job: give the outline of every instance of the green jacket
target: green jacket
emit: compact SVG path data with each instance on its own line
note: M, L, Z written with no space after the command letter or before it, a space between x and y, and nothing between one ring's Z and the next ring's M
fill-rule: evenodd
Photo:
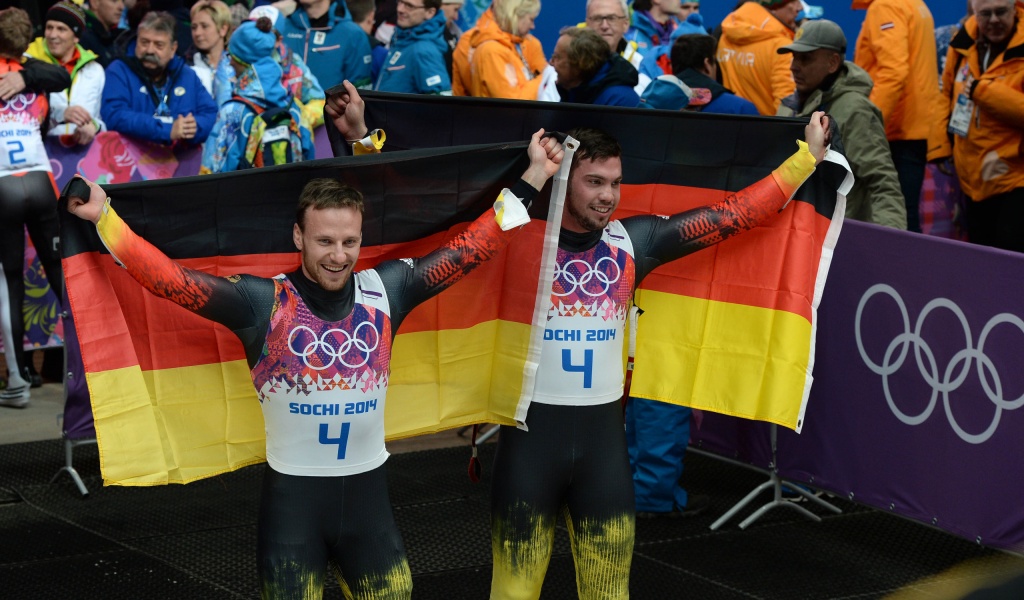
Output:
M846 217L905 230L907 226L906 206L892 159L880 111L868 98L874 84L865 70L846 60L831 88L814 90L801 104L798 92L784 99L777 112L777 116L808 117L815 111L824 110L836 119L846 156L856 180L847 198Z

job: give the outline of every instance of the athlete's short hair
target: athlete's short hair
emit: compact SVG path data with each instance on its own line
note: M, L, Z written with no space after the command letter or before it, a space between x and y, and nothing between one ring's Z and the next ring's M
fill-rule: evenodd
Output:
M27 12L17 7L0 10L0 55L10 58L20 58L27 49L33 38L33 27Z
M621 157L622 151L620 144L616 139L604 131L592 128L581 127L569 130L568 135L576 139L579 145L573 156L572 168L575 168L579 161L584 160L596 161L611 158Z
M304 228L305 216L309 209L320 210L338 208L351 208L359 211L360 215L364 214L364 202L363 195L356 189L332 178L317 178L309 181L304 187L300 195L296 213L296 222L299 226L300 230Z

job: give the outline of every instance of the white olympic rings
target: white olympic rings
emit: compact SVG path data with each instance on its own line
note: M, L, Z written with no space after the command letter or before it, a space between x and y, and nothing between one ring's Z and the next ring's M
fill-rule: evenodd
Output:
M1016 326L1024 334L1024 319L1009 313L1001 313L991 318L982 329L976 349L973 345L971 329L964 313L958 305L946 298L933 299L923 307L912 332L910 326L910 317L903 299L891 285L877 284L868 289L860 299L855 318L855 332L857 345L861 358L869 369L882 377L883 390L888 404L894 415L902 422L912 426L921 424L928 419L937 404L938 396L942 395L945 414L952 428L960 438L969 443L980 444L990 439L997 427L1003 410L1015 410L1024 405L1024 394L1013 400L1005 400L1002 381L991 358L984 353L985 342L995 327L1004 323ZM867 301L877 294L887 295L896 302L903 322L903 333L897 334L887 347L881 364L877 364L867 355L862 338L862 317ZM952 412L950 394L960 388L966 379L973 360L977 360L977 374L988 400L995 405L995 413L989 426L980 433L969 433L957 422ZM937 308L947 309L959 320L965 340L965 348L955 353L941 373L931 348L921 335L923 324L930 313ZM927 407L917 415L906 414L896 405L887 379L901 368L912 344L914 348L916 363L921 376L932 389Z
M562 293L553 292L553 296L562 297L568 296L578 290L587 296L596 297L606 294L610 291L611 285L617 282L621 276L621 269L614 259L606 256L599 259L593 265L581 259L574 259L567 262L563 265L555 264L555 281L562 281L567 284L571 284L571 288ZM585 288L593 279L602 285L603 289L595 293L589 291ZM606 261L614 268L614 275L610 275L600 270L601 265ZM569 269L573 264L579 265L580 276L579 277Z
M288 347L295 355L303 359L304 364L308 367L315 370L324 370L333 365L335 360L348 368L358 368L367 364L371 354L378 346L380 341L380 335L373 323L365 321L356 326L352 334L340 329L332 329L325 331L319 339L311 328L301 325L297 326L290 332L288 340ZM299 352L293 345L296 334L301 332L308 332L312 339ZM362 360L356 364L349 364L344 357L354 348L362 353ZM326 355L330 360L322 366L311 365L309 358L319 353ZM368 327L374 336L372 346L357 336L363 327ZM339 334L345 338L338 348L334 348L331 344L331 334Z
M16 112L23 112L30 106L33 104L37 97L35 93L30 92L28 93L20 93L15 95L7 101L0 100L0 110L10 110Z

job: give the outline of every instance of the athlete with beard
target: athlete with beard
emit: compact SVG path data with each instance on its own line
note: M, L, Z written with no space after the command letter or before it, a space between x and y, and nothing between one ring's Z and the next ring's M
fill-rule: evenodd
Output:
M391 343L404 318L416 306L450 286L506 246L516 228L503 231L499 220L516 202L528 203L560 166L563 148L541 130L532 137L528 152L531 166L504 197L505 213L486 212L454 239L422 258L386 261L369 270L352 272L360 252L363 209L361 193L330 178L309 181L300 196L292 238L302 257L299 270L270 279L246 275L223 278L181 267L131 231L117 215L100 186L76 177L63 190L71 213L94 223L105 246L136 280L153 293L232 330L241 339L265 419L267 468L264 475L258 530L258 570L263 598L321 598L328 562L332 565L347 597L363 599L409 598L413 584L402 541L393 517L386 484L384 430L384 400L388 386ZM340 416L338 407L358 403L365 410L360 414ZM356 389L343 389L332 382L355 379L367 382Z
M617 140L598 130L578 129L568 133L580 143L574 155L560 235L556 271L536 386L524 428L501 427L492 482L491 513L493 565L491 599L538 599L551 555L557 518L564 515L576 567L578 594L581 599L626 598L635 534L634 493L620 402L624 388L623 349L625 319L637 284L656 267L751 229L777 215L825 155L828 121L820 111L812 116L799 150L769 176L715 204L667 217L648 215L610 220L619 203L622 175L621 150Z

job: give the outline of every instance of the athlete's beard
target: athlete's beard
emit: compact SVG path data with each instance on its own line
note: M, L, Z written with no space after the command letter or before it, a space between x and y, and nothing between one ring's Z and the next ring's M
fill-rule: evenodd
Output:
M309 257L303 256L303 270L306 276L326 291L333 292L343 289L347 283L351 275L351 268L340 281L336 280L327 280L316 259L311 256Z
M573 201L573 194L571 178L567 185L565 209L576 222L587 231L596 231L604 229L607 225L610 219L611 213L606 217L600 220L591 217L583 214L576 208L576 204Z

